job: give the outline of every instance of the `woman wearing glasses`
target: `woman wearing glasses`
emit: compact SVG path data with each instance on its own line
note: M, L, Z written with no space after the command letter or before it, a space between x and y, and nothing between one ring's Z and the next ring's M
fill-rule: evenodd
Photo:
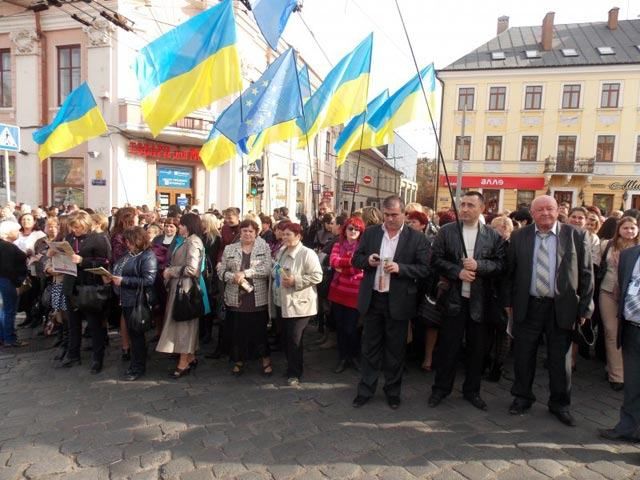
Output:
M358 246L361 234L366 226L361 218L353 216L346 220L340 231L339 240L334 243L330 256L330 264L334 271L333 279L330 285L328 298L332 303L332 312L336 326L339 360L333 372L341 373L350 365L358 370L359 341L357 328L359 315L357 308L358 293L363 274L363 270L355 268L350 264L353 255Z

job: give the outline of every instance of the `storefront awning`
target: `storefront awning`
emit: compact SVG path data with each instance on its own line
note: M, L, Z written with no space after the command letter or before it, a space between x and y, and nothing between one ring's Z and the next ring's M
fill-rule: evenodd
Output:
M502 176L491 176L469 175L462 176L462 188L476 188L499 189L541 190L545 187L544 177L524 177ZM452 188L456 186L457 182L456 176L449 176ZM440 185L446 186L446 176L440 175Z

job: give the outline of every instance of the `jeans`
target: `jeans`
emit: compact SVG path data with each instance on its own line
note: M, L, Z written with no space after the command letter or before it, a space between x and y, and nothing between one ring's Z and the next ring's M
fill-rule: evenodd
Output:
M18 295L17 294L15 285L7 278L3 277L0 277L0 295L2 296L3 306L2 310L0 313L0 341L7 345L15 343L17 339L15 332L15 321Z

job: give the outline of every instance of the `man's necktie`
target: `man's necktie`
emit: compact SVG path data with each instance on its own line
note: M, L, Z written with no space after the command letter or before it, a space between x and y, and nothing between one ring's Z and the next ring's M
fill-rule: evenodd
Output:
M550 233L545 233L537 232L539 239L539 245L537 254L536 273L536 290L539 297L550 297L552 296L550 280L550 258L548 244Z
M634 319L640 318L640 294L631 295L628 290L638 291L638 285L640 282L640 278L635 278L637 279L632 280L631 284L629 285L625 300L624 314L629 320Z

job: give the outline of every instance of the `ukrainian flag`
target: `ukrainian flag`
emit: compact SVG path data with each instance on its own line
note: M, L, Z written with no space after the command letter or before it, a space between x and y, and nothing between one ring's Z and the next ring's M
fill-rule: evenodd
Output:
M334 146L337 156L336 166L340 167L344 162L348 154L354 151L361 150L377 146L375 142L375 134L366 121L366 116L371 116L389 97L388 89L386 89L367 105L366 111L355 117L347 124L338 137Z
M107 126L88 86L85 82L69 94L60 108L52 123L36 131L32 135L34 141L40 145L38 152L40 160L47 158L54 154L66 151L108 131Z
M139 85L142 113L154 136L158 135L164 127L177 121L196 109L208 106L215 101L241 90L242 84L239 58L236 46L236 31L231 0L225 0L219 4L197 15L161 36L142 49L135 62L134 69Z
M238 150L236 144L234 143L221 133L214 127L213 127L207 140L201 148L200 153L200 157L206 169L211 170L220 166L232 159L238 154Z
M430 97L429 102L432 110L435 98L435 73L433 63L422 70L415 76L388 99L378 110L373 113L368 121L369 126L375 133L375 145L383 145L392 143L394 137L393 130L414 120L425 114L426 108L420 85L420 77L422 79L426 92Z
M298 147L302 148L320 129L344 123L354 116L362 112L366 107L373 39L372 33L351 52L340 61L332 70L318 89L304 105L304 118L299 118L297 124L301 133Z

